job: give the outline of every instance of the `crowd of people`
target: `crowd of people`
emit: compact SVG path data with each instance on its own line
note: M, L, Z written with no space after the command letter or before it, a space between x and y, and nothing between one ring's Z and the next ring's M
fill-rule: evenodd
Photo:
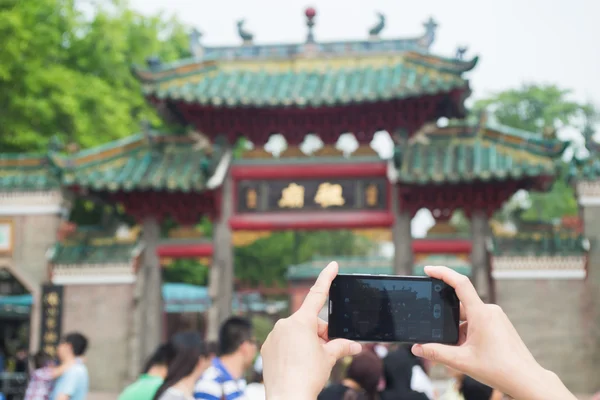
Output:
M179 333L157 350L139 380L124 390L118 400L186 400L195 399L218 400L253 399L384 400L433 400L436 395L428 373L432 362L445 363L454 378L453 384L439 397L444 400L499 400L504 398L559 400L575 399L556 375L539 366L502 310L497 306L484 304L467 278L445 267L427 267L426 272L432 277L443 280L455 289L461 302L460 340L457 347L433 343L409 346L399 345L393 347L365 345L342 339L328 340L327 324L317 317L325 302L331 282L337 274L337 264L333 263L324 269L299 310L290 317L278 321L262 347L262 356L257 357L258 347L250 321L239 317L230 318L221 327L216 352L211 350L198 333L192 332ZM245 378L252 365L256 376L253 383L247 385ZM332 372L337 365L338 380Z
M318 315L326 301L330 285L338 270L337 263L331 263L322 272L299 310L288 318L279 320L268 336L258 356L259 347L249 320L233 316L220 326L218 343L212 345L205 342L198 332L180 332L158 348L148 361L141 376L120 394L118 400L264 400L376 400L432 400L437 396L428 375L432 361L446 365L454 378L454 382L440 398L444 400L499 400L505 398L528 400L570 400L575 398L555 374L542 368L535 360L500 307L482 303L469 279L446 267L428 267L424 270L430 276L444 281L455 289L461 303L460 340L456 346L433 343L404 346L363 345L344 339L328 340L327 323L319 319ZM41 353L35 356L35 368L27 389L26 400L84 400L88 390L88 376L83 357L87 347L87 339L78 332L63 337L57 350L60 364L55 366ZM251 371L254 375L250 384L245 380Z

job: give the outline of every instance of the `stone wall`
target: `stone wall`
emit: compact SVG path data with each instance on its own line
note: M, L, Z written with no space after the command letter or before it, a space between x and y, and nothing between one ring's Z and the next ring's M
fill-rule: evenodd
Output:
M588 271L584 293L586 304L586 317L588 321L584 334L586 339L586 345L588 353L592 363L592 371L596 370L595 385L593 391L600 390L600 378L598 378L598 371L600 371L600 202L595 205L584 205L581 209L581 216L583 220L584 233L590 242L590 248L588 256Z
M591 318L586 287L588 283L583 280L544 280L540 279L514 280L495 280L496 301L504 310L535 357L542 366L557 373L567 386L576 393L591 393L598 389L597 375L600 365L594 362L590 351L589 332L589 325L599 323Z
M88 351L85 358L90 377L90 390L96 391L119 392L128 381L128 370L131 348L129 340L132 327L134 292L134 285L126 284L99 285L70 285L64 287L63 333L78 331L85 335L90 341Z
M33 290L34 301L30 321L30 341L29 346L32 353L38 351L40 338L40 314L39 293L35 292L39 290L42 284L48 280L48 264L46 256L47 251L55 244L61 219L57 212L45 214L22 214L11 216L1 216L13 222L15 243L12 254L5 260L5 264L14 270L17 275Z
M13 253L13 258L14 266L35 285L38 286L48 279L48 274L46 254L50 247L56 243L60 219L59 215L19 215L12 218L14 222L15 236L15 247Z

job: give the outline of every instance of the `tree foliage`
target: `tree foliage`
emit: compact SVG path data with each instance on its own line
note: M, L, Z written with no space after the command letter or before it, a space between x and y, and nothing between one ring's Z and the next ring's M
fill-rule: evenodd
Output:
M49 142L55 134L64 144L73 142L84 148L96 146L138 132L141 121L146 119L156 126L162 124L154 109L146 103L139 83L130 71L133 64L143 64L148 56L157 56L164 62L188 57L188 39L185 26L175 19L166 18L160 15L146 16L131 9L126 1L112 0L85 3L85 9L75 0L5 0L0 3L0 113L0 152L45 152ZM348 232L318 232L298 233L275 233L247 247L236 249L236 271L238 279L251 284L283 281L287 265L305 261L316 254L336 256L341 255L365 254L371 250L371 243ZM165 280L204 284L207 279L207 268L194 260L179 260L165 270ZM78 221L99 222L104 215L99 210L88 210L82 201L74 211L73 218ZM210 236L210 224L203 222L205 234ZM245 142L241 140L235 150L238 155Z
M269 285L285 283L285 276L288 266L305 262L311 260L314 256L332 257L332 262L336 256L356 256L367 255L373 252L376 245L369 240L357 235L350 231L333 231L297 232L287 231L285 232L274 232L271 236L260 239L248 246L236 248L235 255L235 273L237 278L245 284L253 285L264 284Z
M498 122L504 125L528 131L541 134L544 129L549 127L555 130L559 138L569 129L582 130L597 113L593 105L574 101L570 99L571 91L560 88L555 85L544 85L526 84L519 88L503 91L476 102L473 108L474 113L485 109L491 112ZM508 203L499 215L505 219L514 219L517 214L522 220L550 222L568 215L577 215L577 203L573 189L565 180L566 162L557 159L560 164L558 178L547 193L529 192L527 201L517 204L513 201ZM524 212L518 212L521 208L525 208Z
M205 286L208 284L209 266L205 265L194 259L176 259L169 265L163 268L163 281L167 282L182 283L187 283L192 285Z
M132 63L142 64L148 55L156 55L165 60L174 60L188 55L185 27L175 19L167 19L159 15L145 16L132 10L125 1L86 2L86 12L78 8L76 0L39 0L33 1L7 0L0 3L0 35L2 42L0 49L0 150L5 151L44 151L51 137L57 135L65 142L74 142L85 148L127 136L138 130L141 119L148 119L157 126L161 121L142 96L140 84L131 73Z
M560 88L555 85L547 85L525 84L518 88L500 92L476 102L472 110L476 113L484 109L491 111L498 122L504 125L536 133L547 127L552 127L558 131L568 128L582 129L585 121L582 117L594 109L592 105L580 103L569 99L573 91Z

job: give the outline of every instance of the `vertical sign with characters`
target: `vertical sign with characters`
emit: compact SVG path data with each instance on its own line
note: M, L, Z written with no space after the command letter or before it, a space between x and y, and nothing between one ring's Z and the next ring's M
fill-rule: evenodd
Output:
M41 310L42 318L40 331L41 335L40 349L52 357L56 357L56 349L60 340L62 323L63 297L63 286L49 284L42 287L42 299Z

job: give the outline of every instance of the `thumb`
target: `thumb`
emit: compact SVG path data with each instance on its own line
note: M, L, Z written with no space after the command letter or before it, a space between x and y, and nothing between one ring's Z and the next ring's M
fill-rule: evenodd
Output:
M456 369L459 362L460 355L460 348L455 346L444 345L436 343L430 343L426 344L417 344L412 347L412 353L416 356L432 361L441 363Z
M348 356L352 356L357 354L361 352L362 346L358 343L350 340L344 339L336 339L324 344L325 351L328 355L335 358L335 360Z

